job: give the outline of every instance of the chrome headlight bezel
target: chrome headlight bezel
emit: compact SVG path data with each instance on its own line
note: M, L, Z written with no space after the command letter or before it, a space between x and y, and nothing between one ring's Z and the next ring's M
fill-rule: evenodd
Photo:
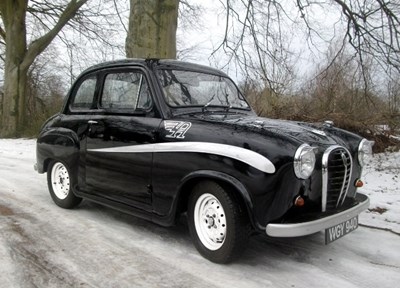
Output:
M307 144L302 144L296 151L294 158L294 171L297 178L302 179L308 179L312 174L314 170L316 161L315 152L315 148L314 148Z
M371 157L372 153L372 146L374 145L374 141L370 141L364 138L365 139L362 139L358 147L358 161L361 167L364 167L368 161L369 157Z

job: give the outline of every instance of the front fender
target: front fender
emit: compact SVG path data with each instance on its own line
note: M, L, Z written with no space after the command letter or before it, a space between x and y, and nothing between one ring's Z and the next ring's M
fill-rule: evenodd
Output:
M204 179L210 179L229 185L236 192L235 196L239 198L243 203L247 211L250 220L253 227L257 228L262 229L262 226L256 221L252 212L253 211L253 201L248 191L244 185L240 181L234 177L228 174L222 172L210 170L199 170L190 173L183 178L180 185L178 189L178 193L177 202L183 203L182 202L186 203L189 196L191 190L195 184ZM173 206L177 207L180 205L175 205Z

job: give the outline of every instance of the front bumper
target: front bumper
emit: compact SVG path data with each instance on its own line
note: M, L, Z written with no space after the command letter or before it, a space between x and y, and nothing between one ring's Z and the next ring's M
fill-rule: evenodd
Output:
M358 204L348 209L338 213L315 220L306 222L296 223L272 223L267 225L266 230L266 234L271 237L296 237L300 236L309 235L331 227L341 223L350 219L358 215L362 212L368 209L370 202L368 197L363 194L357 193L356 197L359 202Z

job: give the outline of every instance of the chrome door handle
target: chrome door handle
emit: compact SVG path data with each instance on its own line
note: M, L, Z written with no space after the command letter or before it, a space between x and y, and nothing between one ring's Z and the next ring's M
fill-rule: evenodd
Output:
M89 119L88 124L98 124L98 122L94 120L90 120Z

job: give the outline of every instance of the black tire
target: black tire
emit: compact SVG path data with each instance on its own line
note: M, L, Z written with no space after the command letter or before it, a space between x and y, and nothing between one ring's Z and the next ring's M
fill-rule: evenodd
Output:
M189 230L195 246L202 256L211 261L217 263L227 263L238 257L245 249L249 235L250 229L247 213L231 195L220 185L213 181L203 181L195 186L189 199L188 208L188 222Z
M47 176L48 188L51 196L54 202L60 207L67 209L71 209L77 206L82 200L82 198L78 197L73 193L72 188L74 183L71 176L70 170L67 165L62 162L58 161L52 161L48 166L47 172Z

